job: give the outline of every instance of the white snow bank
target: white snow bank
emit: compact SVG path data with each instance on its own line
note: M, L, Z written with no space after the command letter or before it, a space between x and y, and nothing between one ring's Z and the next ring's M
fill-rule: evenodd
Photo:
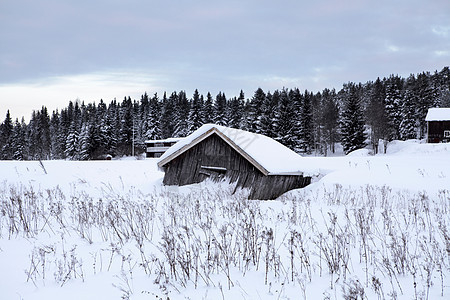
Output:
M388 144L387 154L368 155L368 149L361 149L353 152L346 156L336 157L304 157L301 163L306 176L313 176L313 182L319 182L328 185L339 184L353 187L366 185L387 186L401 190L406 189L414 191L436 191L450 188L450 144L428 144L415 140L408 141L394 141Z
M0 161L0 187L7 192L10 184L21 184L43 194L40 199L46 199L45 189L59 186L64 197L54 198L63 203L65 227L54 226L33 237L17 234L8 237L8 227L3 227L4 234L0 239L0 264L5 271L0 273L1 299L117 299L121 298L144 299L159 297L163 289L168 291L164 298L177 299L193 298L230 299L242 297L248 299L301 298L302 285L306 298L315 299L335 294L334 298L341 298L341 287L348 283L342 279L330 278L324 263L324 273L319 275L318 255L311 255L313 277L308 281L306 269L298 274L298 283L285 280L291 274L287 268L286 277L274 278L274 271L269 271L268 284L264 283L264 251L262 252L260 269L249 268L244 275L232 268L228 276L236 285L226 289L227 278L222 271L211 273L211 281L215 285L205 286L200 279L196 289L193 282L187 282L187 287L183 287L172 278L168 284L155 284L158 271L156 262L150 266L154 272L144 273L142 259L164 259L161 251L162 234L166 226L170 226L172 236L179 246L183 238L193 233L202 235L206 227L201 218L210 217L212 226L233 233L248 221L246 212L255 211L255 228L272 229L280 265L289 268L289 235L302 232L308 253L318 253L316 240L327 236L327 217L337 215L337 227L354 233L357 225L344 217L343 211L352 216L358 207L347 204L330 203L323 197L339 193L335 198L348 202L367 203L367 199L352 200L352 197L363 195L368 199L372 186L378 198L386 191L389 200L414 199L408 197L418 191L425 191L430 197L430 202L418 203L409 207L421 210L419 206L428 203L426 215L418 215L418 220L428 220L429 216L442 211L444 227L448 218L446 198L441 198L444 210L435 209L436 192L450 188L450 150L447 144L434 145L422 144L416 141L389 143L387 155L327 157L307 157L300 160L302 170L310 170L323 177L304 189L288 192L306 196L294 201L232 201L221 195L231 195L220 190L220 185L207 182L181 187L162 187L162 173L157 170L156 159L76 162L70 161L43 161L42 165L38 162ZM114 203L128 203L145 215L152 214L146 226L151 229L151 242L146 242L141 253L135 240L123 244L113 235L108 235L112 240L103 240L96 226L83 227L69 212L71 196L80 196L82 191L96 199L106 199L115 192ZM401 214L410 206L396 208L393 204L395 211L387 212L399 218L390 224L396 227L392 231L396 237L405 234L411 251L416 251L418 242L429 240L416 237L417 232L411 229L412 219L405 219L405 226L399 226L403 219ZM359 241L351 237L349 247L349 277L365 279L367 267L360 263ZM65 284L56 281L57 271L70 266L73 261L83 272L84 278L69 278ZM440 298L441 286L438 270L433 269L433 284L430 288L430 299L446 299L450 291L448 285L443 285L444 296ZM398 277L405 293L398 297L407 299L414 298L413 277L407 274ZM423 223L425 233L437 237L440 226L435 218ZM379 209L375 209L369 228L382 229L384 217ZM377 273L386 295L390 290L392 279ZM94 236L92 244L79 235L80 227ZM373 288L364 286L369 300L378 298ZM391 236L375 233L373 241L383 238L387 245ZM426 280L417 280L418 292L426 290ZM56 224L56 219L49 210L47 214L40 214ZM173 208L173 214L181 221L171 224L171 213L167 208ZM210 189L216 198L208 199L205 189ZM143 227L138 219L131 218L137 228ZM397 190L407 190L400 199L396 195ZM386 254L373 248L371 255ZM26 272L32 272L36 275L28 281ZM373 256L374 261L381 261L385 256ZM448 268L443 270L443 278L448 278ZM146 195L156 189L165 192ZM328 286L330 281L336 286L332 291ZM201 245L207 245L207 240L201 239ZM123 212L120 206L112 211ZM141 206L141 199L149 205ZM229 218L241 215L242 219ZM192 195L191 199L180 195ZM300 255L296 259L300 267ZM234 211L239 206L242 212ZM9 219L4 216L5 225ZM423 250L414 254L422 255ZM382 246L383 251L390 248ZM449 197L447 193L440 197ZM73 252L73 260L69 260Z
M66 161L62 160L48 161L42 161L42 165L39 161L0 161L0 183L7 182L10 184L19 183L30 185L43 189L50 189L58 186L64 191L86 191L93 195L97 194L101 195L105 192L115 192L127 190L132 187L148 192L152 191L155 185L161 182L164 173L158 170L156 166L156 159L136 160L124 159L126 160L96 161Z
M422 142L418 140L409 140L405 141L393 141L388 144L387 150L386 154L391 155L399 155L406 156L404 155L413 156L448 156L450 160L450 144L446 143L434 144L430 144Z
M347 154L348 157L365 157L370 155L370 153L369 149L357 149Z

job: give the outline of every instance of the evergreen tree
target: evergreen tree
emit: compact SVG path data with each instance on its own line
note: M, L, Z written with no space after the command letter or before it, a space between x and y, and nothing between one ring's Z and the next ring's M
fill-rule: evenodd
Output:
M370 139L374 153L376 154L378 152L379 144L379 140L382 139L386 140L388 137L389 131L387 115L386 111L385 98L386 100L385 92L383 84L378 77L373 85L369 85L369 98L368 103L366 109L366 115L367 123L370 128Z
M312 149L317 153L324 154L327 150L327 145L323 135L323 127L324 127L322 115L323 115L323 110L322 97L321 93L315 93L317 94L310 93L312 101L311 100L312 108L312 116L311 116L313 127L312 145Z
M125 97L120 107L120 126L118 144L117 150L118 150L120 155L131 155L132 151L133 136L134 122L133 105L132 101L130 97Z
M101 158L108 154L110 154L108 149L108 145L110 141L110 135L109 131L111 125L108 119L108 109L105 103L101 99L95 111L95 116L92 117L95 119L94 125L95 127L95 148L94 150L95 154L93 154L94 158Z
M80 101L81 100L77 99L74 104L72 113L71 124L70 126L72 126L72 121L78 133L79 131L80 133L82 121L81 115L82 115L80 107Z
M141 153L145 152L145 134L146 130L144 127L144 122L142 114L141 107L140 103L137 101L133 101L133 137L132 141L133 145L133 151L135 156L140 154Z
M338 104L336 100L336 94L334 88L332 91L325 89L322 94L323 101L322 102L323 107L322 114L323 134L325 142L328 146L332 153L335 153L335 144L338 140L338 126L339 112L339 108ZM325 154L326 156L326 149Z
M99 159L104 157L106 153L105 154L104 144L102 140L101 133L101 120L106 111L98 112L98 106L94 104L88 104L87 107L88 119L84 126L89 126L89 137L90 141L89 150L89 159ZM100 106L102 110L105 107Z
M302 151L306 153L311 153L312 149L314 146L313 121L312 101L313 95L306 90L301 101L300 114L298 119L299 125L299 140L297 143L298 147Z
M26 126L24 118L23 117L20 123L17 118L16 120L13 129L12 143L13 155L12 159L17 160L24 160L27 158L26 151L27 144L26 139Z
M162 138L162 134L160 125L160 121L161 117L158 99L158 97L156 93L153 98L150 100L149 105L148 113L146 118L147 122L146 128L147 130L145 133L145 138L149 140L161 139Z
M140 119L144 120L148 114L149 113L150 105L150 100L146 92L141 97L141 99L139 107L139 115ZM155 92L155 96L157 97L157 95ZM148 128L144 128L145 131Z
M203 112L203 96L200 96L197 89L194 92L191 106L189 112L187 123L188 129L188 134L192 133L194 131L200 127L204 123L203 120L204 119Z
M450 68L447 66L442 69L439 73L435 75L435 80L434 80L436 88L438 92L437 98L438 96L438 98L436 102L439 103L435 106L440 107L450 107Z
M429 108L433 107L437 93L433 88L430 82L429 74L423 73L419 74L415 82L415 86L414 90L415 94L417 100L416 111L419 129L419 138L422 139L425 137L427 125L425 119L427 113Z
M79 143L79 133L77 130L76 122L72 121L71 127L70 127L68 135L66 139L65 148L65 155L67 159L72 160L78 160L79 158L79 150L80 152Z
M203 109L204 113L203 117L204 119L204 123L213 123L216 118L215 117L215 113L213 105L213 100L211 95L208 91L204 104L204 108Z
M59 114L58 111L53 111L52 115L50 119L50 132L51 154L51 159L62 159L65 157L64 152L64 147L63 147L65 139L61 137L61 131L62 133L61 124L61 119Z
M176 92L173 92L168 99L166 96L166 93L164 93L162 101L162 108L160 122L159 120L160 126L161 138L168 138L173 136L175 129L175 121L174 123L175 115L175 104L178 100L178 96Z
M178 94L177 100L175 104L174 115L174 130L173 137L185 137L189 134L188 125L188 117L190 109L190 104L188 100L184 91L180 91Z
M119 109L115 100L114 100L109 104L106 117L103 121L101 125L101 135L103 140L106 141L105 153L114 156L119 154L117 149L119 141L119 130L120 126Z
M306 146L306 143L304 143L304 137L305 131L303 128L304 124L303 121L307 121L302 119L302 111L304 102L304 98L302 94L298 88L288 90L288 95L289 101L292 108L293 115L292 124L292 131L291 135L292 135L293 144L292 149L297 152L302 152L300 151L307 152L302 147Z
M269 112L265 110L264 104L268 105L268 103L264 103L266 96L264 92L260 87L255 92L252 98L249 102L246 109L246 122L245 129L249 131L258 133L262 133L262 128L261 130L262 125L261 123L263 118L268 118L268 115L263 116L264 112L265 113L269 114ZM262 122L267 122L267 119L266 119ZM267 123L263 125L268 125Z
M411 139L415 139L417 135L416 131L415 108L415 102L414 95L412 91L406 88L403 99L401 107L401 121L399 127L400 138L403 140Z
M362 148L366 145L365 142L366 137L364 131L364 124L363 113L358 95L356 86L353 84L349 84L344 87L345 96L343 100L344 104L340 122L340 126L341 142L345 153L347 154L352 151Z
M8 110L7 109L6 117L3 123L1 124L0 129L0 159L5 160L11 160L13 157L14 151L12 146L13 132L13 123L10 115L10 111Z
M278 92L275 97L269 92L265 96L262 102L261 107L261 114L257 120L256 132L267 136L272 138L276 136L275 121L276 108L278 107L279 96ZM257 96L261 97L262 95Z
M40 148L40 152L41 154L40 159L49 159L51 156L51 149L50 128L50 118L46 107L44 106L43 106L40 113L39 125L39 129Z
M244 104L242 99L234 97L234 98L229 101L228 100L226 112L227 126L238 129L242 128L243 122L243 120Z
M30 159L51 159L51 150L50 127L50 118L47 111L47 108L43 106L40 111L33 111L29 126L28 137L30 144Z
M275 133L276 131L275 139L284 145L292 149L294 149L299 142L294 139L295 127L295 116L293 103L290 100L287 92L284 88L281 92L275 91L273 95L274 98L279 98L278 105L276 111L274 123L275 123Z
M80 133L78 141L79 143L79 153L77 159L80 160L88 160L91 158L92 146L91 130L91 126L86 122L86 123L82 125L81 133Z
M30 121L28 125L27 135L27 139L29 142L29 152L28 159L33 160L37 159L38 146L37 133L36 135L37 129L36 131L37 125L37 117L36 115L37 113L34 109L32 112Z
M214 117L215 115L214 123L218 125L226 126L228 125L226 113L227 107L227 100L225 94L221 92L219 92L219 93L216 97L216 99L214 105Z
M63 109L62 109L59 115L59 126L56 126L58 131L56 132L58 147L59 151L58 151L61 156L60 158L66 158L65 153L65 146L67 137L69 133L71 122L70 120L71 118L68 107Z
M385 99L386 115L389 129L387 133L387 138L389 141L400 138L399 129L401 120L400 109L402 97L401 92L403 84L399 76L392 76L387 80L386 87L386 94Z
M69 102L68 106L66 110L67 114L67 123L65 124L67 128L67 134L69 130L71 125L74 120L74 105L72 101L69 101Z

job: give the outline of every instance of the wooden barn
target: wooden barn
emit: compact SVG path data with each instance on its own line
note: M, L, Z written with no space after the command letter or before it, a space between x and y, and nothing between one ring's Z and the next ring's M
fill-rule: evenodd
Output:
M208 178L215 180L227 180L236 183L236 187L248 188L250 190L249 199L273 199L290 190L307 186L311 181L311 177L304 177L300 170L302 158L298 154L272 139L262 135L212 124L206 124L173 146L162 155L158 163L158 167L162 168L165 172L163 183L167 185L182 185L198 183Z
M450 142L450 108L429 108L426 118L427 124L427 143L445 143Z

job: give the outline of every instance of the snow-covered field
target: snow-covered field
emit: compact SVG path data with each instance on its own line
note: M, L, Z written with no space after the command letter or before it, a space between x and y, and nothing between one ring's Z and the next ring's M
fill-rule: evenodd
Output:
M179 188L162 186L163 173L157 170L155 159L81 162L64 161L0 162L0 299L290 299L450 299L450 144L431 145L408 141L390 143L386 155L369 156L366 150L359 150L343 157L304 157L302 167L306 173L314 176L314 182L305 189L292 191L273 201L246 201L245 190L232 194L233 188L226 184L203 183Z

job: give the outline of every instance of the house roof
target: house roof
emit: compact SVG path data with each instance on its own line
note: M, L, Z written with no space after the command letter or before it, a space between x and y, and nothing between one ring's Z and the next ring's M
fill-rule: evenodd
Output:
M213 134L217 134L221 138L265 175L302 175L303 173L299 168L302 157L293 151L276 141L266 136L242 130L211 124L205 124L188 136L178 142L167 150L161 157L158 163L158 167L162 167L172 160Z
M166 139L150 140L145 140L144 143L156 143L173 142L177 142L183 138L168 138Z
M450 108L430 108L426 116L425 121L450 121Z

